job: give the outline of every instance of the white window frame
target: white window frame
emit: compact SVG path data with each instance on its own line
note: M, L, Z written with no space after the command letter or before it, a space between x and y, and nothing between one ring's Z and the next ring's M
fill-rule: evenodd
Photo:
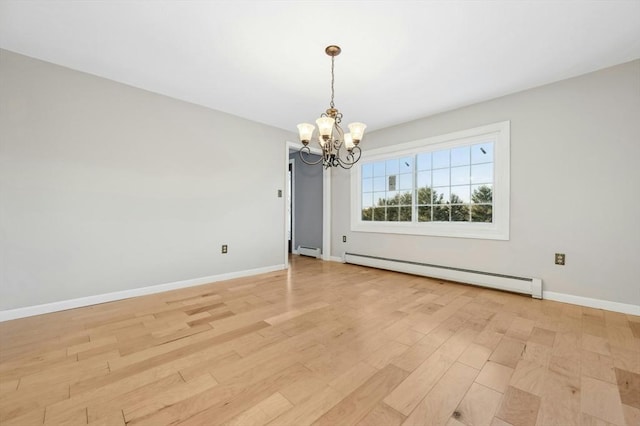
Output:
M479 127L391 146L369 150L363 150L362 158L351 170L351 230L357 232L404 234L500 240L509 240L510 180L510 121L504 121ZM384 160L402 156L415 155L419 153L453 148L486 141L489 137L494 143L493 219L493 223L461 222L386 222L362 220L362 186L361 165L365 163Z

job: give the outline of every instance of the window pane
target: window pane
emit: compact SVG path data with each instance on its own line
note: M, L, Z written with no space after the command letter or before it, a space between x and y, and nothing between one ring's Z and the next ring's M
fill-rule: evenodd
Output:
M399 208L397 207L388 207L387 210L386 221L389 221L394 222L398 221L399 215Z
M470 146L465 146L451 149L451 166L470 165Z
M485 163L489 162L493 162L493 142L485 142L487 143L476 144L471 147L471 154L472 164Z
M431 186L431 173L432 172L429 171L425 172L418 172L417 179L417 186L420 187L424 187Z
M420 153L422 154L418 154L417 159L418 170L430 170L431 168L431 153Z
M406 191L399 194L399 203L400 205L411 206L412 204L412 194L410 191Z
M373 193L369 193L363 193L362 196L362 208L368 208L373 206Z
M448 187L443 187L441 188L434 188L433 191L433 204L444 204L449 202L450 196L450 188Z
M398 205L398 202L399 196L397 191L389 191L388 193L387 191L386 204L389 205Z
M411 157L405 157L400 159L400 173L412 173L413 171L413 158Z
M386 189L389 191L394 191L398 189L397 186L397 176L395 175L390 175L392 176L387 176L387 184L388 184Z
M377 177L373 178L373 190L376 191L384 191L385 189L385 178L383 177Z
M434 169L439 168L446 168L450 166L450 150L444 150L440 151L432 152L433 166Z
M398 159L392 159L386 161L386 173L387 175L391 175L399 173L399 166Z
M451 205L451 221L460 222L468 222L470 219L470 212L468 203L463 205Z
M471 169L472 179L473 183L493 183L493 163L489 163L487 164L473 165Z
M382 191L384 192L375 192L374 195L373 201L375 206L384 206L386 203L386 192Z
M471 222L492 222L492 205L473 205L471 215Z
M376 162L378 163L373 163L373 173L374 177L380 176L384 176L385 174L385 163L383 162Z
M468 184L470 183L470 166L463 166L461 167L453 167L449 170L451 170L451 185L455 185Z
M449 222L450 220L450 206L446 205L439 205L433 207L433 221L444 221Z
M372 220L373 212L373 208L367 208L362 210L362 220L365 221L370 221Z
M385 208L383 207L378 207L374 208L373 220L376 221L384 221L385 219Z
M424 205L425 204L432 204L432 189L429 187L422 187L417 190L417 196L418 204Z
M421 222L430 222L431 220L432 207L428 206L419 206L418 209L418 221Z
M362 191L365 192L372 192L373 190L373 179L369 178L365 178L367 179L363 179L362 184Z
M400 207L400 215L399 220L404 222L408 222L412 221L412 207L406 206L404 207Z
M363 164L362 167L362 177L365 178L369 178L373 176L373 166L370 162L369 164Z
M411 190L413 187L413 175L411 174L401 174L400 177L400 185L399 189L404 190Z
M470 185L465 185L461 186L451 186L451 196L450 200L452 204L467 204L471 202Z
M492 203L492 196L493 186L489 184L483 185L472 185L472 192L471 199L473 203Z
M433 186L449 186L450 182L449 178L450 176L450 169L440 169L438 170L434 170L433 173Z

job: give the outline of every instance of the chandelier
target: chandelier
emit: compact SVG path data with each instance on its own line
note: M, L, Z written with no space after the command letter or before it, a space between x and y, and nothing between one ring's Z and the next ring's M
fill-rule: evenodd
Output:
M330 108L315 121L318 127L318 142L322 150L321 158L316 161L310 161L311 150L309 146L315 129L314 125L307 123L298 124L299 136L303 146L299 152L302 161L307 164L313 165L321 163L325 169L339 166L345 169L349 169L360 159L361 151L359 144L362 139L366 125L358 122L352 123L348 125L350 132L345 134L340 125L343 115L335 108L334 99L334 65L335 57L341 53L341 47L330 44L325 50L326 54L331 57L331 93Z

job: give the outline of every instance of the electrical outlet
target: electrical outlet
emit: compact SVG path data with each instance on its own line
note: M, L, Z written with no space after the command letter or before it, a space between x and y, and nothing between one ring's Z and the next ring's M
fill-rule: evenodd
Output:
M222 245L221 253L223 254L227 254L228 252L228 247L225 243L224 245Z
M565 254L563 253L556 253L555 256L555 264L558 265L565 265Z
M343 235L342 239L343 243L346 243L347 242L347 238L346 235Z

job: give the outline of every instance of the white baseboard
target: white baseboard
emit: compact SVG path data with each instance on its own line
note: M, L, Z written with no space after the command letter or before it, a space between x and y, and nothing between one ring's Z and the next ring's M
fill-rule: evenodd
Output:
M551 300L599 309L601 309L628 314L640 316L640 306L636 305L597 299L583 297L560 293L545 291L543 291L543 299Z
M336 262L344 263L344 259L342 257L334 256L329 256L327 260L331 261Z
M0 311L0 322L21 318L38 315L108 302L157 293L238 278L272 272L285 269L285 264L276 265L241 271L233 272L210 276L138 288L60 301L26 307Z

